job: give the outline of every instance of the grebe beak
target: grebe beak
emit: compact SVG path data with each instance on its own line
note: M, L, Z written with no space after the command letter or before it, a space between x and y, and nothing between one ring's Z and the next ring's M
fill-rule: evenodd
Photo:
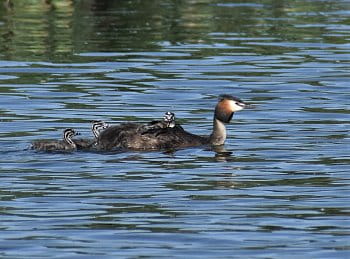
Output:
M252 104L250 104L244 103L244 108L249 108L247 109L253 108L257 107L256 106Z

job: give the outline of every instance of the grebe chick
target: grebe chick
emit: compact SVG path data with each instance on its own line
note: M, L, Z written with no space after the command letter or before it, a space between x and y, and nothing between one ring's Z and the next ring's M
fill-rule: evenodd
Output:
M100 134L100 132L108 128L109 126L109 124L103 121L99 120L100 121L93 121L91 129L96 140L97 140Z
M75 139L74 141L77 147L77 149L87 149L93 147L98 142L96 142L99 136L100 132L104 130L109 127L109 126L110 125L103 121L93 121L91 127L92 132L94 136L94 139Z
M33 142L31 148L32 149L34 149L38 151L72 151L77 149L75 142L71 139L75 136L80 134L75 131L75 130L68 128L70 129L65 129L63 133L63 140L38 140Z
M215 145L213 146L223 145L226 139L226 129L225 124L230 122L234 113L243 109L247 106L243 101L230 95L221 95L215 108L213 122L213 129L211 134L207 136L201 136L190 133L184 130L179 124L175 124L174 127L161 128L162 134L142 134L142 130L145 126L141 124L131 123L123 123L119 125L112 126L102 132L99 137L97 148L103 150L123 149L136 150L152 150L169 149L189 147L204 145Z
M171 128L175 127L176 123L175 122L175 114L171 112L166 112L164 116L163 115L163 120L166 124L166 128Z
M144 125L142 130L142 127L141 129L141 133L142 135L147 134L156 134L156 136L165 132L166 132L166 128L171 128L175 127L175 114L171 112L166 112L163 117L163 120L161 121L152 121L149 123Z

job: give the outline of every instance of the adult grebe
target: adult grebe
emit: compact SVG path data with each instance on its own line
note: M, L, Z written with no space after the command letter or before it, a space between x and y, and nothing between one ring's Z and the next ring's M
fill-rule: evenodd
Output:
M173 127L165 127L150 133L144 130L146 125L133 123L123 123L119 125L112 126L102 132L99 137L98 140L97 148L101 150L126 149L133 150L150 150L169 149L180 148L203 145L223 145L226 139L226 129L225 124L230 122L234 113L245 108L246 104L238 98L228 95L221 95L215 109L213 121L213 132L208 136L201 136L190 133L186 131L178 124L173 125Z
M30 149L34 149L38 151L73 151L77 149L77 147L75 143L71 138L79 134L75 130L71 129L65 129L63 133L63 140L38 140L33 142Z
M97 140L101 131L102 131L109 127L109 126L110 125L103 121L93 121L92 124L91 129L94 136L94 139L75 139L73 140L76 145L78 150L83 149L88 149L96 145L97 144Z

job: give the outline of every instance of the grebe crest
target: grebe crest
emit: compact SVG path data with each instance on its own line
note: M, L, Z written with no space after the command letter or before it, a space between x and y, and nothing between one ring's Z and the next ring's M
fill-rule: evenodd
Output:
M92 130L93 134L97 140L98 136L99 137L101 131L102 131L108 128L109 126L109 124L103 121L93 121L92 124Z
M236 97L229 95L220 95L218 104L216 105L214 117L224 123L229 123L231 120L234 113L243 109L247 106L246 105L243 101Z

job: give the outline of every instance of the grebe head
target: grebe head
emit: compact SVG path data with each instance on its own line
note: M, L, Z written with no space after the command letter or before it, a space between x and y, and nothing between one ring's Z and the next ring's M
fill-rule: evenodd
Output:
M167 127L171 128L175 127L175 114L171 112L166 112L164 116L163 117L164 122L168 123L167 124Z
M101 121L93 121L92 124L92 131L96 139L98 138L101 131L109 127L109 124L105 123L107 122Z
M75 144L72 139L72 137L77 136L75 135L79 135L79 133L74 130L70 128L69 129L65 129L63 133L63 137L64 141L65 141L69 144L71 145L75 145Z
M215 118L219 120L224 123L229 123L231 120L234 113L243 109L248 105L238 98L230 95L220 95L218 104L216 105L215 112Z

